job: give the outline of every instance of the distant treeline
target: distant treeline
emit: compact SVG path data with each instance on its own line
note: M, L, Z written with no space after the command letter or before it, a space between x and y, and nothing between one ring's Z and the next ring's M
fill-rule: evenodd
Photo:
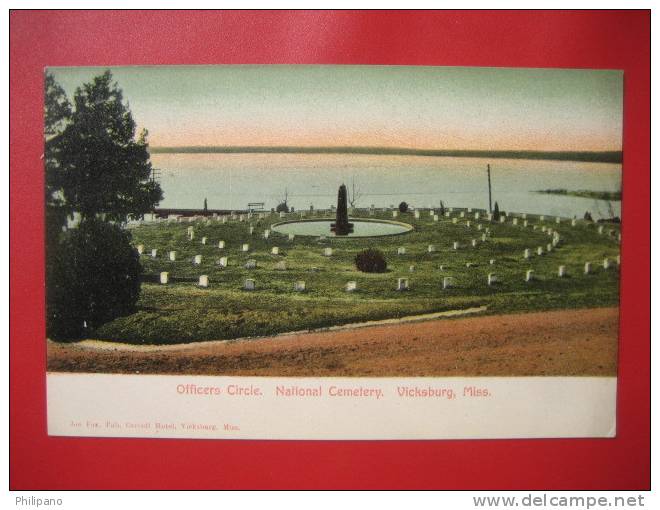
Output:
M150 147L151 153L276 153L299 154L355 154L378 155L397 155L447 157L496 158L505 159L558 160L571 161L622 163L622 151L602 151L598 152L584 151L497 151L475 150L443 150L378 147L331 147L263 146L182 146L180 147Z
M571 191L564 189L548 189L544 190L538 190L537 193L541 193L563 195L571 196L604 200L621 201L621 191L610 192L606 191L597 191L581 190Z

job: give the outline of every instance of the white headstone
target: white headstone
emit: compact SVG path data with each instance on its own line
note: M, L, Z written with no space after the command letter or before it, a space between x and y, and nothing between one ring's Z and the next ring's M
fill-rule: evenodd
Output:
M453 219L452 217L452 224L456 224L458 223L458 219L454 217Z
M151 257L155 259L156 257L157 259L157 256L158 250L156 249L152 249L151 253Z
M242 244L242 251L244 252L248 252L249 250L249 244Z
M324 248L324 256L329 257L333 255L333 249L329 247L325 247L327 248Z
M414 217L415 219L419 219L420 217L420 212L417 210L415 210L414 213Z
M476 239L472 239L471 242L472 247L476 247L477 245L477 241Z
M218 262L218 265L222 267L227 267L228 265L228 258L226 257L221 257Z
M524 220L523 223L523 227L528 227L528 220Z
M169 254L169 260L172 261L176 261L176 251L170 251Z
M453 248L454 250L458 250L459 248L459 243L455 241L454 243L453 241Z
M481 237L482 242L486 242L487 236L484 232Z
M543 251L543 247L539 246L538 248L537 246L537 255L542 256L544 252Z
M435 215L435 211L433 210L429 210L429 216L433 217Z
M482 224L478 224L477 226L477 230L480 231L483 229L483 225Z
M251 226L249 228L249 234L252 235L254 234L254 228L255 227Z
M490 265L494 265L496 261L494 260L496 259L490 259L489 262Z
M577 225L577 221L576 219L572 219L571 222L571 226L574 227Z
M295 237L295 235L291 233L289 234L288 235L288 240L290 241L294 241Z
M250 291L255 290L255 280L253 279L246 279L244 283L244 289Z
M560 265L558 268L558 277L565 277L566 275L566 269L564 265Z
M270 234L270 230L267 229L265 230L263 235L265 239L268 239Z
M451 216L451 213L447 212L446 213L445 211L444 216L448 218Z
M199 281L198 285L201 287L208 287L208 275L200 275L199 277Z
M252 259L251 259L247 261L245 265L244 264L245 269L256 269L257 265L257 264L256 260Z
M305 291L306 286L305 281L299 280L301 281L296 281L294 284L294 291L298 292L302 292Z
M282 211L279 213L279 217L281 218L285 218L286 215L284 211Z
M464 212L466 211L461 211L460 214L460 218L464 218L466 213Z
M222 240L218 242L218 248L220 249L224 249L225 247L225 242L226 241Z
M541 231L545 233L547 229L546 226L542 226L541 229Z
M489 273L487 278L487 282L489 286L490 286L498 281L497 276L493 273Z
M602 225L598 227L598 234L603 234L604 227Z
M452 288L454 285L454 278L452 277L444 277L443 280L443 289Z
M409 280L406 278L398 278L397 285L397 291L401 291L408 290L409 286Z
M471 221L467 221L466 223L466 227L469 228L471 228Z
M512 222L514 226L515 225L518 225L518 218L513 218Z
M503 215L501 215L500 218L500 223L505 223L506 219L507 218Z
M433 221L436 222L440 221L439 220L439 216L438 215L434 215L433 217Z
M434 245L428 245L427 249L428 253L431 253L436 251L436 246Z
M271 252L271 254L275 255L279 255L279 247L272 247Z
M398 211L394 210L396 211L392 211L392 217L394 218L398 217Z
M480 218L480 214L479 212L475 212L474 215L474 219L477 220Z
M406 248L404 247L399 247L397 250L397 255L405 255L406 253Z
M207 244L207 237L202 237L201 243L204 245Z
M493 217L493 215L494 214L491 213L487 214L487 219L488 221L492 221Z
M530 249L525 249L524 251L524 255L523 255L525 259L529 259L531 255Z
M194 227L192 226L188 226L187 229L187 234L190 235L193 231L194 233Z
M556 224L560 224L561 223L561 219L560 217L556 217L555 220Z
M411 272L411 273L415 271L415 267L414 265L410 265L409 268L409 272Z
M473 267L474 264L470 262L468 262L465 264L466 268L470 268Z
M357 285L356 281L348 281L345 288L346 292L352 292L356 290L357 289Z
M224 216L222 218L222 223L225 224L227 223L227 218L228 217Z
M142 255L144 251L144 246L143 244L139 244L138 246L137 244L137 250L140 255Z
M550 243L549 242L546 246L546 250L547 252L551 252L553 248L553 245Z
M160 283L163 284L167 284L168 282L169 273L167 272L161 272L160 275Z
M202 255L195 255L194 258L193 263L196 265L200 265L202 262Z
M603 269L605 269L606 270L610 268L610 262L608 258L604 258L606 259L603 259Z
M584 266L584 274L590 274L591 270L591 264L590 262L586 262Z
M527 282L529 282L533 280L534 278L534 270L530 270L532 269L526 271L525 280Z

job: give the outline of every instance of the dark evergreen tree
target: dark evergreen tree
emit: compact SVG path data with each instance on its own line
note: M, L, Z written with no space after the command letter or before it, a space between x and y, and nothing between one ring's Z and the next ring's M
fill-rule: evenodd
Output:
M136 125L128 106L124 104L122 92L112 78L111 71L107 71L76 90L74 97L74 108L69 122L58 137L54 148L58 165L58 184L68 210L80 213L83 219L99 216L109 221L123 222L129 219L136 219L151 211L162 198L162 191L159 184L151 178L152 168L149 158L146 129L136 137Z
M445 212L445 207L443 201L440 201L440 209L439 214L440 212L440 216L444 216Z
M400 203L398 208L401 213L406 213L408 210L408 204L404 201Z
M204 199L204 204L203 209L204 213L207 213L208 211L208 207L207 198Z
M494 221L499 221L500 218L500 214L498 202L496 200L493 210L493 217Z
M119 316L133 312L139 295L141 268L137 251L130 245L130 234L117 225L111 224L95 219L87 219L80 224L79 228L71 229L63 235L64 239L50 250L51 267L47 297L47 335L54 340L75 340L83 337L100 325Z

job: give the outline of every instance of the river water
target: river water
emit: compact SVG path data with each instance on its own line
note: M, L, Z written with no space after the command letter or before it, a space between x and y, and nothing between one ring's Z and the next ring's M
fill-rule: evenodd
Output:
M297 209L324 208L335 205L338 186L344 182L351 193L354 184L357 191L356 207L387 207L405 201L414 207L437 207L442 199L446 207L488 208L488 191L486 165L491 164L493 203L497 201L501 210L582 218L586 210L591 211L594 218L609 217L611 207L615 215L621 216L620 203L575 197L535 193L536 190L553 189L604 191L617 191L621 189L621 164L505 159L455 158L444 157L334 154L159 154L151 155L153 166L160 170L160 180L164 193L163 208L202 208L206 197L210 209L245 209L250 202L264 202L267 210L274 208L287 194L289 205Z

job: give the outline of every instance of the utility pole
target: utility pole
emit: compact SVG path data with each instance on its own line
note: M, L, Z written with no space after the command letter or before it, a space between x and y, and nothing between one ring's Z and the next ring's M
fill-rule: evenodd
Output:
M493 214L492 213L492 206L491 185L491 179L490 168L490 164L487 164L488 185L488 189L489 207L489 213Z

